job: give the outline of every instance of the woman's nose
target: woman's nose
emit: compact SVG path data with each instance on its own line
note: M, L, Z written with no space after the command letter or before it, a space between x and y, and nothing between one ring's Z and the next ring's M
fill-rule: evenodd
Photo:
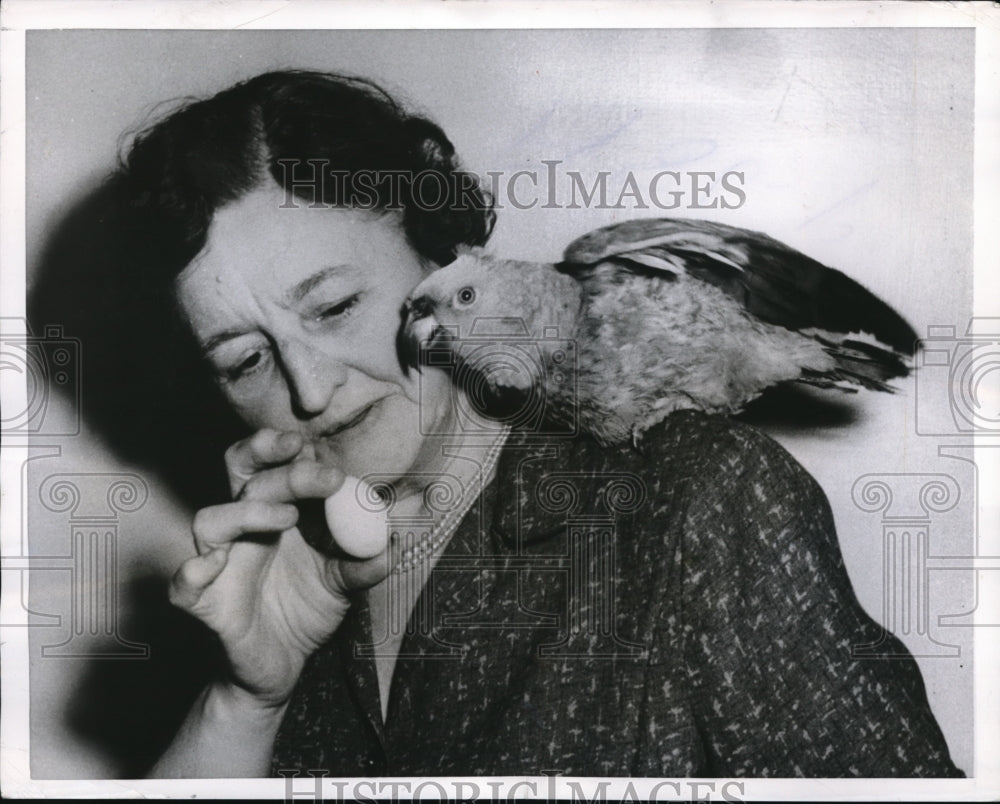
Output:
M309 418L319 414L326 410L334 396L347 379L348 371L344 363L334 355L327 354L306 344L288 344L283 350L283 363L294 413L301 418Z

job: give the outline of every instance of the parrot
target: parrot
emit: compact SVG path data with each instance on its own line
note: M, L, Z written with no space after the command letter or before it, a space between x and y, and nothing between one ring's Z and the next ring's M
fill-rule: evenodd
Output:
M712 414L734 415L771 387L792 382L852 392L860 388L893 393L890 379L907 376L917 335L902 316L858 282L763 233L705 220L661 218L629 220L593 230L568 244L559 263L540 263L498 258L480 247L463 246L454 261L429 273L403 302L396 346L404 372L430 365L447 368L489 411L489 402L540 394L552 419L573 422L606 446L631 440L638 447L643 433L676 410L693 409Z

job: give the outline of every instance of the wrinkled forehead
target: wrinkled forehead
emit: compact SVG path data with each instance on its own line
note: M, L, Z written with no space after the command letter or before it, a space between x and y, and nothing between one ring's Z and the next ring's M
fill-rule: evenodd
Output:
M286 267L291 259L306 257L314 253L333 248L345 254L354 252L363 253L371 231L376 228L398 228L395 216L373 214L356 210L309 204L292 196L276 185L269 183L253 190L239 199L218 209L210 222L205 247L195 258L189 267L209 263L251 267L261 264L270 269Z
M180 306L189 319L195 307L201 319L207 319L215 309L224 317L236 312L244 319L258 319L266 310L293 309L321 295L329 301L340 294L374 290L402 298L425 274L423 262L409 244L398 216L331 207L309 206L302 202L289 202L284 191L274 185L257 189L215 213L204 248L179 275L174 287Z
M180 275L236 273L266 284L295 279L295 274L326 264L373 265L394 257L411 259L415 256L407 242L400 215L396 214L309 204L288 194L276 185L270 184L255 189L240 199L219 209L212 218L204 247Z

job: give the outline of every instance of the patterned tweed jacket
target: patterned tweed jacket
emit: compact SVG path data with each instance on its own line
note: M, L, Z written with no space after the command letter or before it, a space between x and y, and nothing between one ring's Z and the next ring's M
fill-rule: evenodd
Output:
M325 769L333 776L541 775L544 770L577 776L716 777L960 776L932 714L918 668L900 644L861 610L845 572L828 503L815 481L776 443L754 429L727 419L686 412L673 415L645 435L642 452L601 448L592 441L512 433L499 460L496 477L456 531L410 617L394 675L387 718L382 721L373 652L378 649L363 594L339 630L308 662L275 744L274 772Z

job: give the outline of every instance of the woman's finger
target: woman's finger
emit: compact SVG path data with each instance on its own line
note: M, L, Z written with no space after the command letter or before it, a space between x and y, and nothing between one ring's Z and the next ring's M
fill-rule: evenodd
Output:
M291 504L260 501L244 501L219 505L200 509L195 515L192 525L192 530L197 551L203 555L216 548L230 543L242 536L251 533L277 533L293 527L297 522L299 513L297 508Z
M172 578L169 588L169 599L172 604L184 610L190 610L196 605L204 591L219 576L226 565L228 556L228 550L220 547L201 555L190 558L182 564Z
M311 460L298 460L279 467L258 472L248 479L238 493L238 498L242 500L265 500L273 502L290 502L295 500L327 497L335 493L344 482L344 473L338 469L320 464Z
M303 437L297 433L265 428L231 446L225 453L225 462L230 479L232 495L236 496L247 480L262 469L288 462L298 454L303 446Z

